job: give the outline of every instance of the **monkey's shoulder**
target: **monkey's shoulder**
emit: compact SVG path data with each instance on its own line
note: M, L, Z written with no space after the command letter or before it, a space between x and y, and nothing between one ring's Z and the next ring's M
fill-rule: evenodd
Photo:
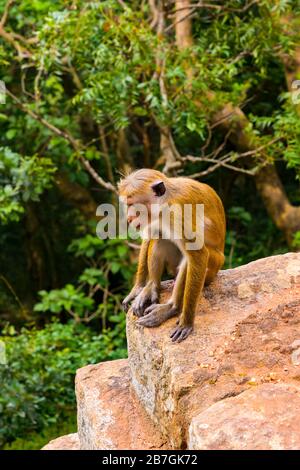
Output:
M174 178L169 178L172 185L172 189L176 190L176 195L180 197L181 195L185 199L193 199L193 202L197 201L202 202L207 202L212 199L219 198L218 194L216 192L212 187L205 183L200 182L186 177L178 177Z

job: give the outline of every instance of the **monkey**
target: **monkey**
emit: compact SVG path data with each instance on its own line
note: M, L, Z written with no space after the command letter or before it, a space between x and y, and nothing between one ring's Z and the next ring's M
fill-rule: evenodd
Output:
M142 203L148 210L148 216L142 228L148 230L148 237L143 237L138 262L138 266L134 286L123 302L123 307L126 312L131 307L134 315L138 317L137 324L144 327L157 327L171 317L179 316L175 327L170 334L171 341L178 343L186 339L193 330L196 307L204 286L210 284L224 264L224 251L226 228L225 212L221 200L215 191L208 185L186 177L167 177L162 172L151 169L139 169L120 180L118 184L119 197L125 199L127 204L127 220L129 225L137 223L138 219L135 207ZM198 229L195 217L195 207L200 204L204 206L204 216L201 220L204 233L203 242L194 248L188 242L186 233L176 237L175 224L183 225L182 210L180 218L177 208L182 208L186 205L192 206L191 227ZM170 300L163 304L159 303L161 280L165 268L176 277ZM175 209L170 218L170 226L173 230L166 230L160 212L154 216L154 224L159 237L152 238L149 229L152 223L153 207L163 208L175 206Z

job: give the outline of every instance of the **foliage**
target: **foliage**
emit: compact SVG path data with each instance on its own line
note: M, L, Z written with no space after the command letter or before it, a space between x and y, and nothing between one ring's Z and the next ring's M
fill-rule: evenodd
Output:
M294 237L293 244L295 248L299 248L300 246L300 231L296 232L296 233Z
M179 149L187 152L196 144L202 146L209 134L209 120L216 109L229 102L239 104L250 99L247 110L252 119L254 133L268 144L271 132L278 140L266 150L268 159L284 158L291 167L299 168L299 157L295 150L299 144L299 120L288 95L285 106L281 100L284 78L280 56L293 51L298 37L288 33L281 18L297 11L296 2L254 2L253 8L242 9L240 1L232 0L216 15L207 15L206 9L197 9L193 47L187 51L178 51L167 36L158 38L155 31L149 25L149 11L147 6L131 0L125 8L117 1L87 2L80 0L71 3L62 1L35 3L29 14L28 0L22 0L18 6L11 5L12 28L26 37L36 33L39 42L32 42L29 52L38 72L35 77L20 70L20 79L27 84L26 94L31 93L35 100L27 106L59 129L65 129L81 143L83 155L104 167L103 152L93 132L94 126L104 126L107 134L116 139L120 129L128 129L135 135L137 127L170 126ZM43 154L56 168L67 167L72 171L77 167L79 155L65 138L57 136L40 122L18 111L8 102L9 119L3 114L3 134L0 141L3 147L12 146L13 152L30 151L29 155ZM167 97L163 96L159 86L157 66L157 50L161 56ZM186 90L186 68L187 56L195 70L188 94ZM3 55L7 61L15 59L16 53L9 44L4 46ZM142 145L140 141L132 150L134 159L139 161ZM210 147L215 148L220 144L219 136L215 134ZM3 78L9 85L13 78L3 69ZM215 99L204 98L209 89L214 89ZM9 192L2 195L9 206L12 196ZM109 149L113 165L117 159L116 152ZM28 140L24 145L20 138L25 130ZM188 172L198 171L199 163L195 163ZM7 211L16 217L17 210L12 207ZM202 96L202 107L197 106L198 96ZM28 14L27 21L17 11ZM256 97L251 104L252 94ZM83 122L88 124L89 132Z
M40 450L44 446L51 440L56 438L59 436L77 432L76 411L77 410L73 409L70 414L65 416L63 420L59 420L58 422L51 425L39 432L26 433L26 436L22 438L18 438L14 441L8 444L4 445L3 450Z
M238 206L233 206L228 213L228 224L230 228L227 232L226 239L226 250L227 256L225 260L225 268L233 268L245 264L254 260L266 257L271 254L282 254L288 251L283 238L278 239L277 234L277 230L273 223L269 220L265 220L263 211L258 206L257 211L258 217L254 217L242 207Z
M45 312L49 311L56 314L66 311L77 323L83 322L87 323L100 317L102 322L102 327L106 327L108 321L116 323L115 328L116 333L124 328L124 316L119 313L122 309L120 296L120 292L124 286L128 286L127 281L132 280L133 270L133 265L128 264L129 256L129 247L125 245L123 240L102 240L87 234L85 237L73 240L69 249L77 257L84 257L86 260L86 265L91 266L85 268L78 280L78 285L68 284L63 289L56 289L49 292L45 291L39 291L41 301L35 305L34 311L39 312ZM110 275L118 275L118 288L109 291L111 282ZM102 292L102 301L96 305L99 292Z
M1 186L0 193L0 222L7 222L11 220L18 220L20 215L23 211L22 201L26 202L30 200L35 201L39 201L39 197L50 184L55 169L52 162L49 158L40 159L34 155L30 157L26 156L24 157L14 152L8 147L0 147L0 182Z
M90 363L126 356L125 341L125 332L116 335L114 331L103 331L100 335L85 327L70 322L66 324L55 323L50 324L41 330L24 328L19 335L10 336L4 331L1 339L6 347L7 364L0 364L1 393L0 398L0 445L13 440L17 437L25 436L29 432L38 431L62 419L67 410L74 408L74 376L76 369Z

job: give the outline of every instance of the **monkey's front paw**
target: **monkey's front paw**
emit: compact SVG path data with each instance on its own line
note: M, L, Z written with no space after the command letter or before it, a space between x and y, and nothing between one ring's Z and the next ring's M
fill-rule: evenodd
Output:
M151 302L151 297L145 296L138 296L135 300L132 305L132 310L134 315L138 317L142 317L146 308L148 307Z
M130 307L131 303L134 299L134 297L127 296L124 300L123 299L122 306L123 310L127 313Z
M174 342L179 343L188 337L193 330L193 327L191 326L182 326L178 325L172 332L170 336L170 337L173 343Z
M132 289L132 290L125 298L122 303L122 307L125 312L126 312L129 310L131 302L137 297L142 290L142 287L137 286Z
M155 288L149 289L146 288L137 296L132 305L132 310L134 314L135 315L139 317L143 316L146 309L149 305L155 304L158 300L159 296L158 297L158 292Z
M126 298L125 298L122 303L122 307L125 312L127 313L129 309L130 305L130 299L128 302Z

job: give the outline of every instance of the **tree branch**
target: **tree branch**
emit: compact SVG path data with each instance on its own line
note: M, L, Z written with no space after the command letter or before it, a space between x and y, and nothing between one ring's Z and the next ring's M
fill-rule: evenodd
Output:
M4 40L10 44L17 50L19 57L30 57L31 55L30 51L18 43L18 40L21 40L23 42L27 43L26 39L22 36L16 33L12 32L7 32L4 28L5 25L7 21L10 7L11 7L15 0L8 0L5 6L3 14L0 21L0 35Z
M200 161L214 164L207 169L197 173L188 176L193 179L206 176L214 171L219 168L222 167L251 176L254 176L256 170L248 170L243 168L237 167L226 162L231 160L232 156L232 152L229 152L226 159L218 160L208 158L204 157L199 157L187 156L183 158L187 161L190 161L195 163L195 161L199 162ZM237 158L241 158L243 156L238 154Z
M0 21L0 28L3 28L7 20L8 16L9 10L11 6L14 2L16 0L8 0L4 8L4 11L2 17Z
M106 181L96 172L87 159L84 158L81 154L84 149L80 141L76 139L68 132L60 129L49 122L41 116L33 111L27 106L9 90L6 88L6 93L10 96L20 109L29 115L35 120L41 123L45 127L50 130L53 134L57 135L62 138L69 142L69 143L76 152L78 152L79 160L82 165L91 176L99 185L108 190L114 193L118 193L116 187L112 184Z

